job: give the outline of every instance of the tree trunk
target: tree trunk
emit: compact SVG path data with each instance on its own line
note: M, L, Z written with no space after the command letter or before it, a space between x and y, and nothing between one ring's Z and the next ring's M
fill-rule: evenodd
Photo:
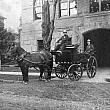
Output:
M1 54L0 56L0 71L1 69Z
M45 1L43 6L42 9L42 13L43 11L42 16L42 39L43 37L44 48L49 51L50 51L51 44L53 32L54 30L54 23L56 11L56 5L58 0L54 0L53 5L53 9L52 18L50 22L50 13L49 4L48 0L46 1Z
M44 1L44 4L42 8L42 35L44 47L47 51L48 49L47 45L47 41L50 31L50 16L49 3L48 1Z
M0 50L0 71L1 69L1 48ZM1 45L1 41L0 43Z

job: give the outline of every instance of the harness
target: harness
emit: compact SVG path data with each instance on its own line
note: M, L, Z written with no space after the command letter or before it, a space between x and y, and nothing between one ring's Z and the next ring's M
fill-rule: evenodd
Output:
M19 61L22 61L27 54L27 52L22 53L19 57L17 57L18 62Z
M48 61L50 61L52 60L48 60L47 56L46 55L43 51L40 52L41 56L40 56L43 62L42 63L40 62L34 62L25 58L26 54L27 55L29 54L26 52L23 53L18 57L17 58L18 61L23 61L24 60L28 62L33 64L42 65L47 64Z

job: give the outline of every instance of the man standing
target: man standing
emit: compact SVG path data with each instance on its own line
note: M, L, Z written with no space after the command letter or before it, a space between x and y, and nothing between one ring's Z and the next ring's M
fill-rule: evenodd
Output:
M55 51L59 50L63 50L65 47L65 46L70 44L70 40L69 42L70 39L68 35L67 36L67 31L65 29L63 32L64 35L56 42L57 44L54 50Z
M90 53L88 54L93 54L94 52L94 48L93 43L92 45L90 39L88 39L87 42L87 46L85 52Z

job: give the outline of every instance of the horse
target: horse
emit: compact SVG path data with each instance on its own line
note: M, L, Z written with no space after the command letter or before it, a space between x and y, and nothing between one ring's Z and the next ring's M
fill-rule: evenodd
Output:
M29 68L33 67L36 68L34 69L39 68L40 72L39 80L42 80L43 74L44 72L48 72L47 73L46 81L50 81L51 77L51 74L53 66L53 57L51 53L49 51L45 50L38 51L34 53L30 53L26 51L20 46L12 46L9 50L6 55L7 58L13 58L17 61L18 65L20 68L22 73L23 81L26 85L27 84L29 80L28 76L28 72Z

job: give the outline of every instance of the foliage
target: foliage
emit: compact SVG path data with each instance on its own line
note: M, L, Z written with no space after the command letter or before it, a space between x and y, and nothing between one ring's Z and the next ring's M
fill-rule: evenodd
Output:
M15 39L15 35L12 33L7 31L6 29L0 28L0 52L2 55L6 53L7 50Z

